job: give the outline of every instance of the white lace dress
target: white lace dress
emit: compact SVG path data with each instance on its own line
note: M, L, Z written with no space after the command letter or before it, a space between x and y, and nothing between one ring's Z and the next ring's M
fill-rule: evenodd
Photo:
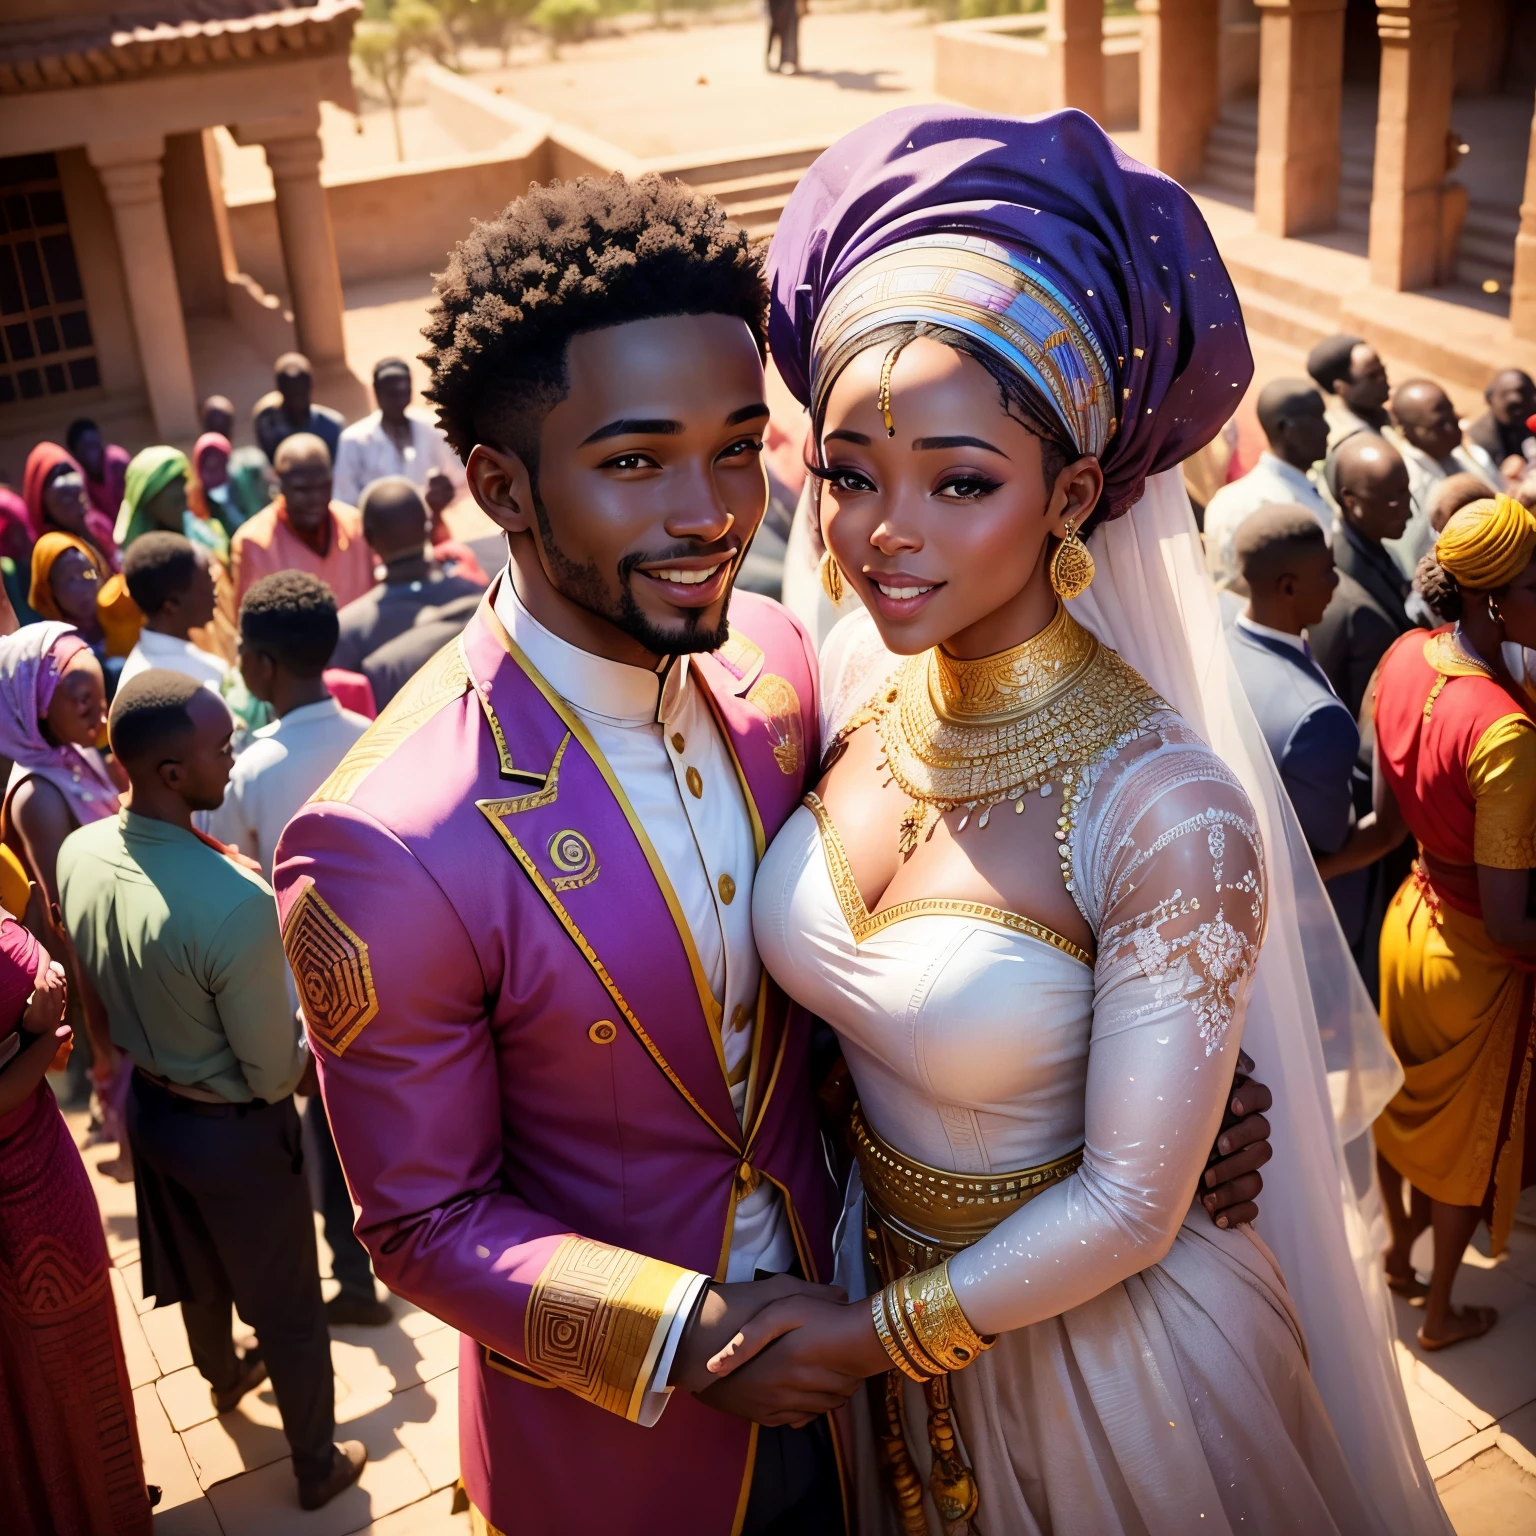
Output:
M904 1154L934 1166L973 1174L1036 1167L1086 1146L1080 1171L1048 1189L951 1262L951 1278L973 1326L1002 1337L972 1368L950 1377L963 1449L981 1490L976 1536L1109 1536L1113 1533L1373 1533L1386 1529L1363 1501L1311 1378L1299 1324L1274 1259L1251 1229L1218 1230L1194 1197L1230 1085L1243 1007L1265 915L1262 858L1252 811L1235 778L1170 710L1147 738L1095 765L1070 834L1074 896L1097 940L1096 958L1018 916L970 903L924 901L869 915L848 872L836 831L818 807L801 807L778 834L755 879L753 919L761 959L786 991L837 1029L869 1125ZM896 1528L862 1395L855 1398L857 1531L884 1536ZM839 1240L838 1279L855 1298L869 1294L856 1171ZM930 1462L922 1390L906 1384L907 1444L925 1484ZM828 699L868 698L885 667L851 691L846 668L829 680ZM929 1530L946 1530L928 1502Z

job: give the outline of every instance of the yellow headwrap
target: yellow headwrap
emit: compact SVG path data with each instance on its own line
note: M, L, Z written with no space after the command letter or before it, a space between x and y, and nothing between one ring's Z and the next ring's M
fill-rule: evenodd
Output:
M1536 551L1536 517L1512 497L1504 494L1475 501L1455 513L1447 522L1435 545L1435 561L1464 588L1486 591L1502 587L1524 569Z

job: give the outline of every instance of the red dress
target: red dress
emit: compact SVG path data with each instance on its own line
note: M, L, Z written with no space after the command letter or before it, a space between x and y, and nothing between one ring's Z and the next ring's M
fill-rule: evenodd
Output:
M82 1161L46 1082L0 1121L0 1515L0 1527L19 1536L151 1536L152 1517L144 1480L132 1399L114 1303L101 1217ZM0 1027L8 1033L19 1017L36 972L39 947L27 932L7 918L0 927Z

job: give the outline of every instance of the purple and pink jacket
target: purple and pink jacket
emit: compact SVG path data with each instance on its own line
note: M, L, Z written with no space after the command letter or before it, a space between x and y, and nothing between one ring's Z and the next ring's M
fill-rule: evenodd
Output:
M286 948L300 991L334 1136L360 1214L357 1229L386 1285L461 1331L461 1473L471 1502L494 1530L723 1535L739 1530L750 1484L757 1429L678 1392L654 1428L633 1422L659 1347L658 1319L685 1270L723 1278L736 1200L761 1177L781 1188L806 1277L829 1279L834 1193L822 1155L810 1079L810 1019L765 982L745 1129L738 1120L682 932L683 917L659 861L584 725L521 656L493 613L494 588L459 641L445 649L403 690L283 834L274 873ZM761 854L816 772L816 659L802 630L777 603L738 593L727 645L692 661L735 758Z

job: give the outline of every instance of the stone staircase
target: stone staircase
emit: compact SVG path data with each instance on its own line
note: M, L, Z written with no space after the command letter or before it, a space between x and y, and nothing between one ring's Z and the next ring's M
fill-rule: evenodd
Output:
M771 237L787 200L804 173L827 146L820 140L769 146L748 156L703 163L688 161L647 162L647 167L685 182L718 199L728 216L756 237Z
M1507 292L1513 276L1513 248L1519 220L1518 205L1493 198L1481 198L1472 194L1458 247L1456 279L1469 287L1479 287L1488 279ZM1257 100L1250 99L1228 103L1207 141L1204 184L1227 199L1251 208L1254 194L1254 164L1257 147ZM1341 127L1342 156L1338 229L1364 238L1368 234L1374 151L1374 97L1346 95Z

